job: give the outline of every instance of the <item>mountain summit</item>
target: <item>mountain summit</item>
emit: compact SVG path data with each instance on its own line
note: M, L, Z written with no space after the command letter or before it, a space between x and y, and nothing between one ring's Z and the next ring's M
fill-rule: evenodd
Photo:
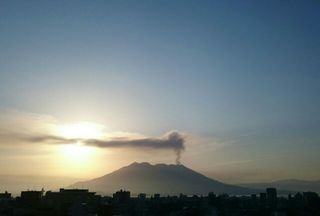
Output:
M134 194L141 193L154 194L152 193L168 194L172 195L181 193L188 194L192 194L205 195L209 192L236 194L247 194L255 192L257 191L243 187L230 185L214 180L192 170L182 165L172 165L160 164L152 165L146 162L140 163L135 162L128 166L122 168L104 176L87 181L78 182L70 186L74 188L85 188L102 193L110 194L120 189L130 190Z

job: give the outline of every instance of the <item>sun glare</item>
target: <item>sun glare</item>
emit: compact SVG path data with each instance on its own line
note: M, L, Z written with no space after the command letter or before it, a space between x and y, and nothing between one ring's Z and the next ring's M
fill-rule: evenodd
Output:
M73 144L65 145L61 146L62 153L65 157L66 159L70 160L74 160L81 161L86 160L91 156L94 151L94 148L86 146L80 143L75 143L77 144Z
M92 167L94 163L96 154L97 154L97 149L93 147L87 146L81 142L81 139L101 139L104 135L105 127L101 125L89 122L81 122L79 123L60 125L56 127L55 133L62 137L70 139L79 139L79 141L74 143L66 143L62 145L57 146L58 153L60 162L63 164L64 169L71 170L73 172L80 173L87 168Z
M63 125L58 127L58 133L62 136L68 138L77 138L90 139L94 139L101 138L103 135L104 126L97 124L89 122L82 122L80 123L71 124Z
M76 173L83 174L84 170L86 170L93 167L95 162L96 153L97 153L95 148L86 146L80 143L77 143L73 144L68 144L59 146L59 153L60 161L63 166L64 170L69 170L69 173Z

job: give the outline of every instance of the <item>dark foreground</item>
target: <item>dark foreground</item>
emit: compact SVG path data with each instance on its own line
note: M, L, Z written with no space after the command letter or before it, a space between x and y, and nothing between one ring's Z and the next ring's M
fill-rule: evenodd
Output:
M136 197L131 197L129 191L118 191L111 197L97 195L93 192L81 189L62 189L58 192L30 191L22 191L20 197L13 198L10 193L0 193L0 216L27 216L31 215L42 216L64 215L85 216L110 216L114 215L133 216L203 216L207 215L236 216L254 215L261 216L268 216L272 215L285 216L316 216L320 215L320 199L317 193L310 192L298 193L293 196L283 197L278 197L276 189L272 188L268 188L265 193L261 193L257 195L245 196L230 196L226 194L217 195L212 192L205 196L186 196L182 194L179 196L168 196L164 197L157 194L147 197L146 194L140 194Z

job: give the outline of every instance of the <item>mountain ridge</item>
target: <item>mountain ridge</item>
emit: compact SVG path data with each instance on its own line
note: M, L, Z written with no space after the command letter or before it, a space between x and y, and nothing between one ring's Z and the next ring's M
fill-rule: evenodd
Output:
M91 190L101 193L110 194L117 190L122 189L129 190L133 193L145 193L150 194L157 193L170 195L183 193L193 195L191 194L205 195L212 191L216 193L243 194L249 194L259 191L256 189L252 189L228 184L212 179L185 166L180 164L178 165L168 164L158 164L152 165L146 162L139 163L135 162L103 176L86 181L77 182L69 187L76 188L88 188Z

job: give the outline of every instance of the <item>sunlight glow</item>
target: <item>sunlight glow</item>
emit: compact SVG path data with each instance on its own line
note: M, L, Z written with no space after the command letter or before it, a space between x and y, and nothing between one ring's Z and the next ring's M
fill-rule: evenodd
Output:
M66 145L62 146L62 154L69 160L78 160L76 161L84 160L88 159L94 151L94 149L90 147L85 146L79 143L75 144Z
M76 171L74 170L91 167L93 162L96 155L96 149L91 147L86 146L80 143L74 143L76 144L71 144L63 145L59 146L59 153L61 161L63 161L64 167L65 169Z
M81 139L100 139L104 136L105 130L105 126L90 122L80 122L78 123L59 125L56 126L54 133L66 138L73 139L79 139L79 141L75 143L68 143L57 146L57 153L60 162L64 170L68 170L68 172L79 175L84 174L84 170L92 169L95 165L96 157L98 152L96 148L87 146L81 143Z
M97 124L89 122L81 122L79 123L63 125L62 125L57 128L57 132L62 136L68 138L74 138L95 139L101 138L103 136L104 126Z

